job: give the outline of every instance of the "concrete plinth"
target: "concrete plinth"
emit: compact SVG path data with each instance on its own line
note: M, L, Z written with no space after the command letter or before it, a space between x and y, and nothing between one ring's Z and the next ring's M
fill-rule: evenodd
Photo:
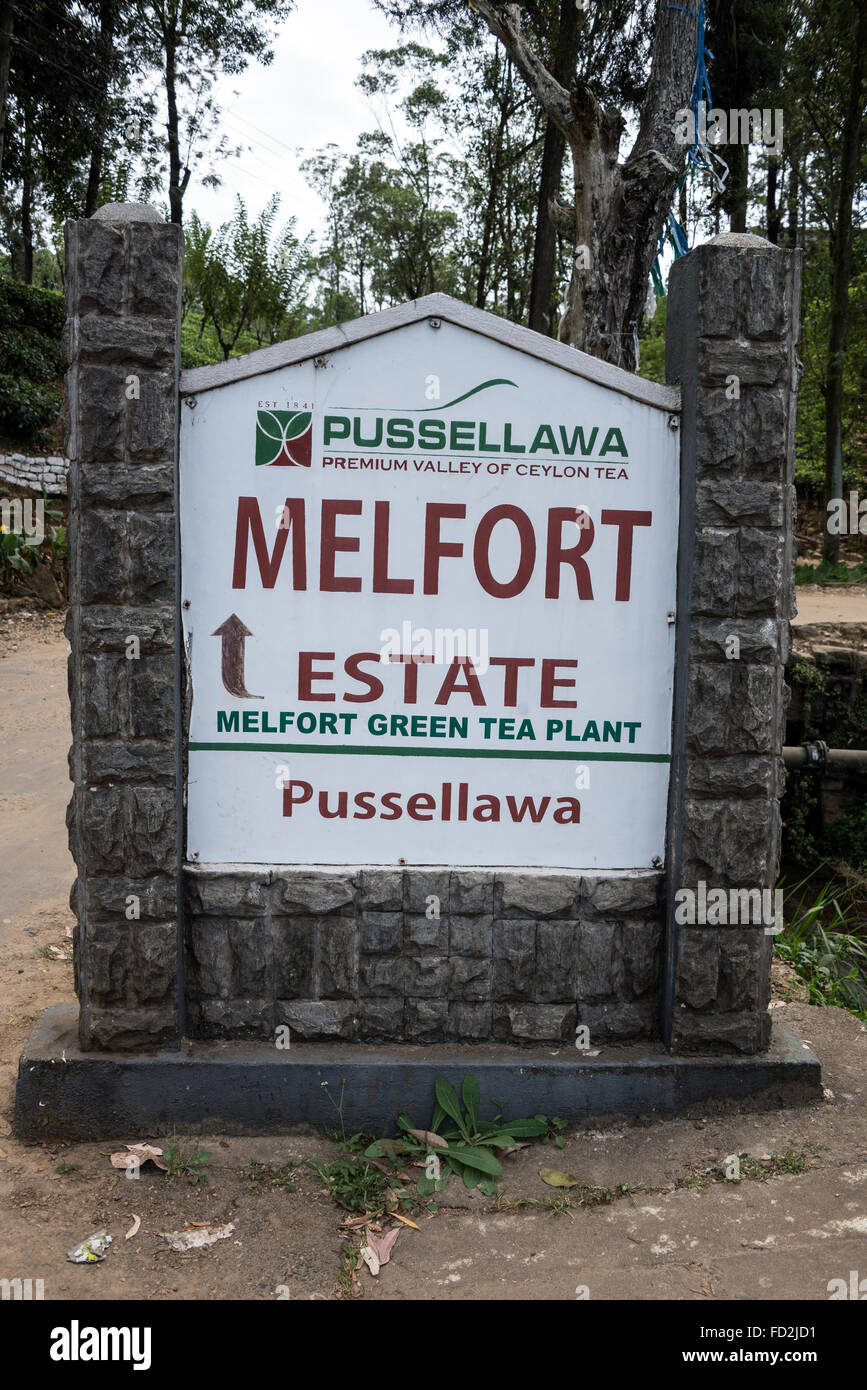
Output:
M191 1043L178 1052L82 1052L78 1045L78 1014L74 1004L50 1006L39 1018L19 1062L14 1129L20 1137L32 1140L134 1138L168 1132L281 1133L301 1124L334 1125L335 1111L321 1083L327 1082L332 1096L339 1097L345 1077L344 1122L349 1131L392 1132L397 1115L407 1110L419 1125L427 1122L434 1104L434 1081L441 1076L458 1086L469 1071L477 1077L484 1100L500 1102L507 1117L545 1113L573 1122L587 1116L678 1111L708 1100L794 1105L822 1098L820 1061L786 1024L774 1018L770 1050L759 1056L674 1056L654 1045L608 1047L597 1059L584 1056L573 1047L529 1049L489 1044L394 1045L298 1044L285 1051L263 1043Z

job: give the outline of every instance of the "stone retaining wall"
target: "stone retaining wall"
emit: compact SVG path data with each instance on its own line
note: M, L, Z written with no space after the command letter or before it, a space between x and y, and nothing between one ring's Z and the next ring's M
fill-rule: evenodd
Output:
M43 487L49 496L66 496L68 489L69 460L58 456L29 456L16 453L10 455L0 454L0 486L5 482L23 490L41 494Z

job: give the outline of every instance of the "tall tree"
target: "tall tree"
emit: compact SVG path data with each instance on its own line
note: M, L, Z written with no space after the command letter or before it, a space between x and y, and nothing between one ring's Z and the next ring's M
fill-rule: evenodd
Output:
M178 224L182 223L184 198L189 185L195 156L214 123L213 85L217 75L241 73L252 59L268 65L273 59L270 22L282 20L294 9L295 0L135 0L135 30L150 63L162 74L166 107L166 138L170 219Z
M786 109L788 93L781 83L786 32L786 8L776 0L708 0L708 46L713 52L710 74L714 108L726 110ZM734 140L722 150L729 172L720 200L733 232L746 232L748 223L750 151L747 144Z
M603 107L589 83L576 77L567 91L543 64L522 33L520 7L476 0L475 7L493 34L503 42L542 107L563 132L572 159L575 202L561 217L561 225L572 225L574 254L567 309L560 331L561 339L632 371L636 364L637 329L641 323L659 232L672 201L686 154L676 135L675 113L689 105L695 65L695 19L691 13L658 2L650 73L640 115L637 137L624 164L619 164L619 147L625 123L621 110L613 106Z
M641 323L658 236L670 206L684 162L685 148L677 140L675 114L689 104L695 67L696 19L693 10L657 0L650 70L641 100L637 137L624 164L618 159L625 118L618 106L602 104L609 98L604 84L577 71L568 86L557 79L532 34L532 21L540 18L540 6L473 0L472 8L501 42L547 118L561 131L571 158L574 204L558 209L549 203L549 213L573 246L573 262L566 312L560 326L560 338L628 369L635 368L637 329ZM405 22L427 19L445 23L458 15L454 0L374 0L381 9ZM591 55L587 71L595 69ZM524 10L530 24L524 29Z
M853 243L861 213L861 194L867 181L867 162L862 139L867 116L867 9L860 0L825 0L823 23L817 27L811 0L792 0L791 37L787 78L798 95L786 141L791 171L789 194L789 236L800 244L810 265L824 263L826 347L820 388L824 403L824 500L842 497L846 439L844 429L844 381L851 294ZM826 530L823 545L824 558L833 563L839 559L840 535Z
M520 5L491 5L486 8L507 18L512 11L524 40L554 83L567 93L574 82L590 86L599 104L616 103L632 115L643 93L649 56L653 0L561 0L530 0ZM528 86L537 102L545 130L542 164L536 185L530 319L531 326L542 332L557 331L555 276L558 239L565 237L571 247L576 239L573 213L558 211L565 150L574 155L571 141L532 81ZM453 46L473 44L479 27L472 13L484 16L486 25L495 34L485 7L460 0L373 0L377 6L402 26L421 24L449 38ZM508 53L525 79L527 75L506 43Z
M547 335L552 331L552 305L557 233L548 207L559 199L566 143L564 133L556 121L547 117L536 216L532 281L528 326ZM576 70L580 32L586 13L572 0L561 0L554 44L552 70L555 80L563 87L568 87Z
M2 0L0 7L0 167L2 167L7 113L9 78L15 11L15 7L11 0Z
M114 90L125 85L130 70L125 59L130 50L118 41L127 22L128 0L96 0L96 32L95 47L98 60L92 78L94 88L93 115L84 210L84 217L91 217L97 208L100 188L105 170L106 140L108 135Z
M843 487L842 410L843 402L843 378L847 333L850 283L852 263L853 206L860 173L861 139L865 116L865 62L867 58L867 6L861 3L856 6L857 18L853 14L854 33L844 70L846 87L840 147L840 164L835 217L831 231L831 319L829 332L826 389L825 481L826 499L842 497ZM840 535L825 529L823 556L832 563L839 559Z
M15 27L10 40L9 73L2 160L2 216L14 274L29 281L33 278L36 245L47 217L60 211L67 215L81 210L83 190L81 174L87 151L93 111L95 83L85 81L82 74L98 64L87 10L69 0L33 0L26 9L15 7Z

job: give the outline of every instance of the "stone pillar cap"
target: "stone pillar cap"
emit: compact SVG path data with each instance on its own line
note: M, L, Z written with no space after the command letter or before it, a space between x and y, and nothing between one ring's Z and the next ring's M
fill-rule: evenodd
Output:
M160 222L164 220L156 208L149 204L137 202L127 203L108 203L99 207L93 215L91 220L102 220L116 222Z
M706 245L751 248L767 248L777 250L782 249L762 237L751 233L737 233L730 232L717 234Z

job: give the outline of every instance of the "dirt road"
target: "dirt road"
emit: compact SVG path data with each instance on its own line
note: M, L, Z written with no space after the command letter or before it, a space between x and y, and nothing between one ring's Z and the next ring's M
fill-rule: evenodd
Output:
M31 912L66 898L76 872L63 832L65 812L71 792L66 759L71 739L66 677L68 644L62 634L62 618L33 621L38 630L30 635L25 619L14 624L17 641L7 639L0 665L0 723L3 737L2 761L3 776L0 788L0 922L16 913Z
M867 623L867 585L798 585L796 592L798 613L792 624L797 626L808 623Z

